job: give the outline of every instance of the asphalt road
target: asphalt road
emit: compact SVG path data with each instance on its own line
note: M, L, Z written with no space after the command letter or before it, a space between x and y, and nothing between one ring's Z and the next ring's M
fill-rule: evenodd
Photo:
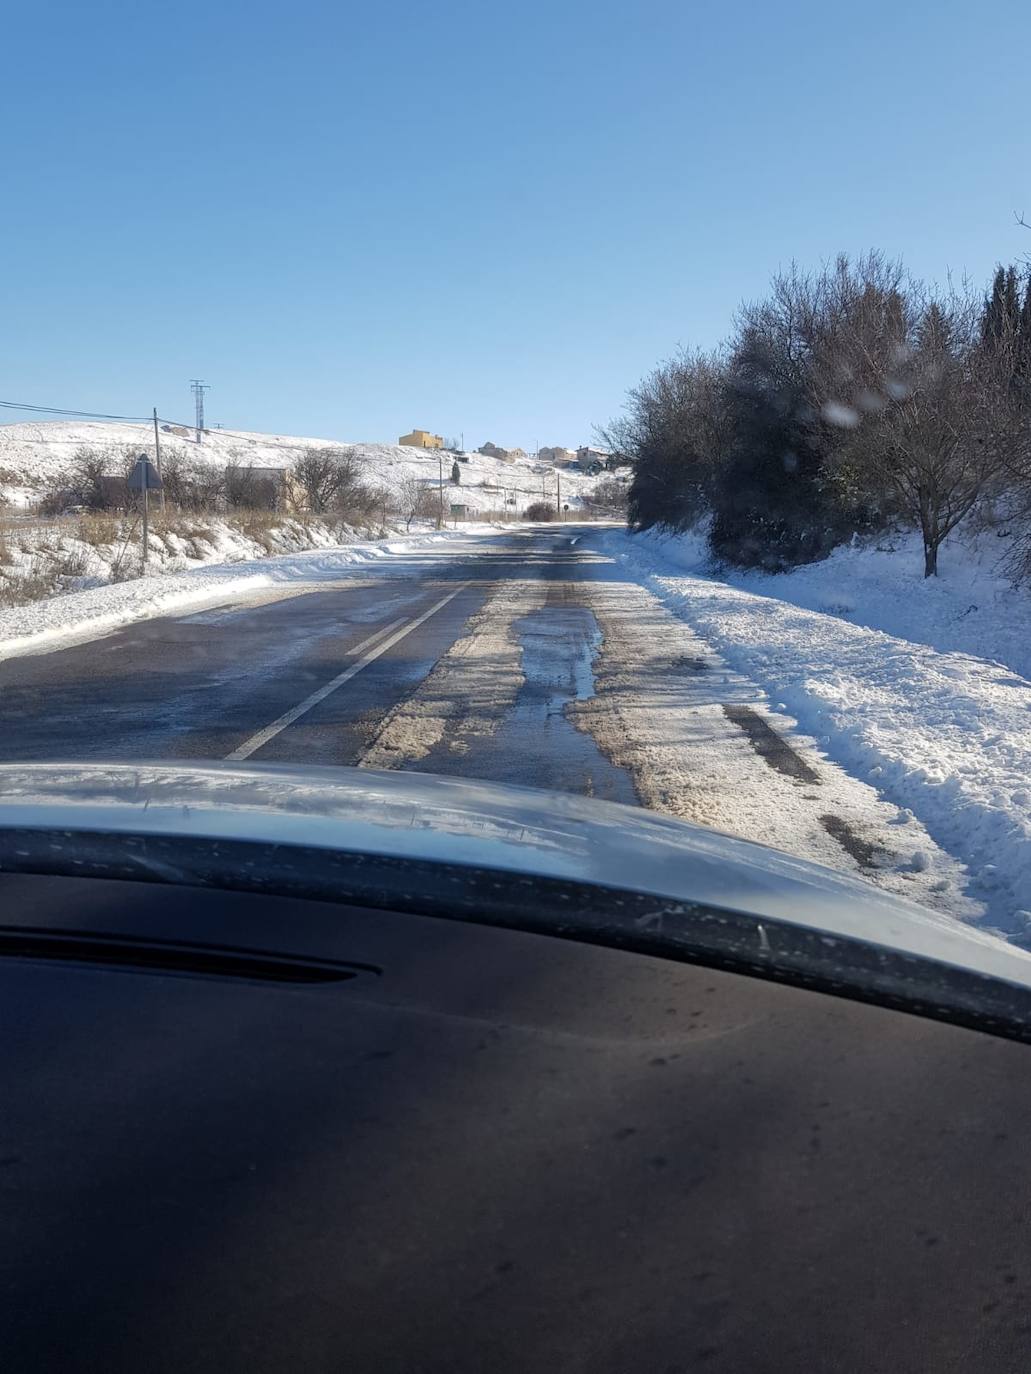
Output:
M576 549L582 532L565 529L507 533L478 540L463 554L432 551L395 556L386 572L346 567L331 582L285 583L271 593L135 623L93 641L0 662L0 761L250 758L257 762L339 765L359 764L385 716L414 691L458 639L496 586L515 578L562 582L585 575L588 564ZM533 742L524 731L513 737L507 760L502 746L492 754L492 770L505 777L514 765L524 781L557 786L572 785L566 770L528 767ZM633 800L631 787L623 785L620 800Z
M268 561L270 583L224 600L137 622L96 638L0 661L0 762L150 762L192 760L417 770L557 790L653 808L870 878L900 894L966 916L961 873L920 826L814 750L757 685L736 672L628 570L597 527L565 523L427 543L365 563L346 563L329 552Z

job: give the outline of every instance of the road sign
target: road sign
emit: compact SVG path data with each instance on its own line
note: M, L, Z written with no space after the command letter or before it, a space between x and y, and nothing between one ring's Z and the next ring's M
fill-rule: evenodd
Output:
M149 524L148 493L152 490L162 490L162 480L157 468L145 454L140 454L134 468L126 481L130 490L142 493L142 509L141 566L145 568L148 562L149 544Z
M127 480L128 488L132 491L141 492L151 490L160 490L162 486L162 480L155 465L146 457L140 456Z

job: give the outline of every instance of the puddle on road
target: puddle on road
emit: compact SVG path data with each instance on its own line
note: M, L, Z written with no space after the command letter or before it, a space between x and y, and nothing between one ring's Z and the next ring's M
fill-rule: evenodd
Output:
M592 611L580 605L546 606L513 623L522 647L522 668L526 680L515 707L498 732L496 744L512 751L528 774L519 781L636 805L637 799L630 775L606 759L591 736L578 729L565 715L567 705L594 696L593 660L602 638Z
M420 769L545 788L637 805L637 799L631 777L602 754L592 737L578 729L565 715L568 704L594 696L593 658L602 637L593 614L585 606L549 604L512 622L520 647L524 683L511 710L489 735L466 737L469 745L458 757L442 744L420 763Z

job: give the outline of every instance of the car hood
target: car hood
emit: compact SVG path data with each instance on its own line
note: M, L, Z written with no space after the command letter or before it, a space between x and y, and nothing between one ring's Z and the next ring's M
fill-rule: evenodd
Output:
M212 763L107 765L71 763L0 766L0 831L59 831L72 849L76 832L223 841L361 854L566 881L655 897L654 919L663 921L663 902L687 903L795 925L827 936L866 941L1031 987L1031 955L999 938L879 890L862 881L759 845L644 810L569 795L424 774ZM137 846L133 856L141 877L148 877L146 851Z

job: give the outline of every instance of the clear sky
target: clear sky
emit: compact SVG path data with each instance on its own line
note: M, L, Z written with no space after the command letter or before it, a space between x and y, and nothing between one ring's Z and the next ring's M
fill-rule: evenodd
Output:
M1031 211L1028 97L1031 7L1026 0L877 0L873 3L658 0L369 0L91 1L22 3L5 7L0 74L0 262L0 398L92 410L190 416L189 378L209 380L208 418L233 428L387 441L413 426L511 445L580 444L618 409L627 388L676 346L711 346L726 334L737 302L758 295L776 267L879 246L921 275L988 277L994 264L1031 252L1031 233L1014 225L1014 210Z

